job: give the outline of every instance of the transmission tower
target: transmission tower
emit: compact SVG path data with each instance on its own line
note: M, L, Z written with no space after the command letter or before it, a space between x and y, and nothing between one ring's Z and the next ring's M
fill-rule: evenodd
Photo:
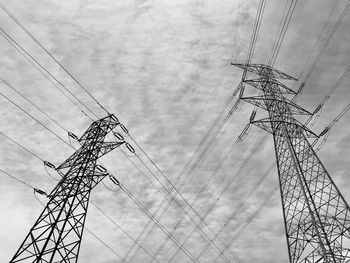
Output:
M268 112L268 118L254 121L255 113L251 117L251 123L269 132L273 135L278 172L286 235L289 254L290 263L301 262L307 263L324 262L342 263L350 262L350 210L349 206L318 157L307 138L312 137L319 137L305 126L295 119L294 114L307 115L312 114L285 97L285 94L297 94L277 79L286 80L295 80L294 78L269 66L260 64L231 64L259 76L255 79L243 80L243 82L261 91L260 96L240 97L245 101L264 109Z
M98 159L102 156L124 143L124 141L105 142L105 137L116 127L120 124L117 118L113 114L92 123L91 125L78 141L82 146L56 169L61 174L62 178L57 185L48 196L49 200L43 211L33 226L13 258L10 262L77 262L91 191L99 182L109 175L106 169L97 163Z

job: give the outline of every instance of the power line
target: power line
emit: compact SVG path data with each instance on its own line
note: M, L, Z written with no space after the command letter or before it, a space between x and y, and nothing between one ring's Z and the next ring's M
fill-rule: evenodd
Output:
M61 137L56 133L50 129L44 124L28 112L25 110L20 106L1 92L0 93L1 97L2 96L11 103L19 109L28 116L38 123L47 130L61 141L65 143L67 145L72 148L72 146L68 143Z
M20 144L14 140L4 133L0 131L0 134L8 140L15 144L24 150L31 154L35 157L43 162L45 161L32 151Z
M28 187L34 190L36 189L38 189L20 179L5 171L4 170L0 169L0 171L11 178L24 185L27 187Z
M64 72L68 74L78 85L81 88L96 102L98 106L102 108L109 116L110 114L102 104L100 104L98 100L89 92L87 88L86 88L67 70L65 66L54 57L52 53L41 44L38 39L34 37L34 36L17 18L14 14L10 12L2 2L0 2L0 8L3 9L6 14L24 31L41 49L53 60L58 64L60 68L64 70Z
M96 114L89 109L80 99L76 96L59 80L53 75L36 59L26 50L16 41L5 31L1 28L0 29L0 33L3 38L11 45L33 66L47 79L51 82L56 89L60 92L68 99L87 117L92 120L94 120L85 112L69 97L59 88L58 87L56 83L51 80L53 79L75 99L83 106L93 115L97 118L98 118ZM45 74L48 74L52 79L51 79Z
M25 96L18 90L15 88L4 79L1 77L0 76L0 80L6 84L7 86L13 90L19 95L23 98L38 110L47 117L61 128L68 133L68 130L65 128L54 119L48 114L43 110L35 104Z

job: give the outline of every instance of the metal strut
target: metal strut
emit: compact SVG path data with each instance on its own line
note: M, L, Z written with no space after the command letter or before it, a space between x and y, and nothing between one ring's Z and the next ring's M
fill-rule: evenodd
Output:
M255 121L251 117L251 122L273 134L277 162L285 229L290 263L302 262L307 263L325 262L342 263L350 262L350 210L349 206L315 152L307 137L319 137L294 118L294 114L309 113L306 110L285 98L283 94L293 94L294 92L275 79L294 80L294 78L269 66L258 64L232 64L259 76L259 79L248 80L244 81L262 92L262 96L242 98L244 100L266 110L269 118Z
M106 135L119 125L118 119L114 115L110 115L94 122L93 122L79 140L82 146L56 169L63 177L49 195L49 201L10 262L73 262L77 262L89 201L91 190L102 180L109 175L106 169L97 164L98 159L105 154L123 144L125 142L104 142Z

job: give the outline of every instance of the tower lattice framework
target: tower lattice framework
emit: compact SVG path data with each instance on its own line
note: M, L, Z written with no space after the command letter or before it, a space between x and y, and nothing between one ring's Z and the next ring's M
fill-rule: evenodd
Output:
M309 263L324 262L334 262L341 263L350 262L350 210L349 206L318 157L308 139L310 137L319 137L314 133L294 118L295 114L307 115L312 114L284 96L296 93L277 79L286 80L295 80L294 78L275 69L270 66L259 64L232 64L259 76L255 79L243 80L244 83L260 90L260 96L240 97L245 101L264 109L268 112L268 118L257 120L250 119L252 123L269 132L273 135L278 170L280 189L290 263L301 262Z
M81 147L56 169L61 174L62 178L57 185L48 196L49 200L43 211L33 226L18 250L10 262L77 262L81 242L85 223L91 190L102 180L108 175L106 169L97 163L98 159L102 156L124 143L124 141L105 142L106 135L114 129L120 123L114 115L110 115L94 122L93 122L79 140Z

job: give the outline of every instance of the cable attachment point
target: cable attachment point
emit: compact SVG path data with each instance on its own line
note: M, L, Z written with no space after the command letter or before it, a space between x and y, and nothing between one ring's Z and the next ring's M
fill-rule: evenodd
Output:
M239 99L241 99L244 94L245 87L243 84L240 90Z
M109 175L109 179L116 185L119 186L120 184L120 183L113 175Z
M249 122L245 127L241 133L238 137L238 141L243 141L244 139L248 134L249 133L251 124Z
M319 105L318 105L316 109L314 111L312 115L314 115L319 112L322 107L322 104L321 104Z
M77 141L80 139L73 133L71 132L68 132L68 136L73 139Z
M108 171L102 166L98 164L98 166L97 164L95 168L96 170L96 171L102 174L103 174L107 175L108 173Z
M129 134L129 132L127 128L122 124L119 125L122 130L127 134Z
M44 165L52 169L56 169L56 167L51 163L47 161L44 161Z
M40 189L36 188L34 188L34 192L44 196L48 197L47 193L44 191Z
M135 149L128 143L125 144L127 149L132 153L135 153Z
M119 119L113 114L110 114L111 117L113 121L116 121L114 122L119 123Z
M330 129L331 128L327 127L319 134L319 138L320 137L324 136L327 132L329 132Z
M255 111L254 109L250 117L249 123L252 123L254 120L257 112L256 108Z
M124 141L124 137L119 133L117 132L113 132L114 136L120 141Z

